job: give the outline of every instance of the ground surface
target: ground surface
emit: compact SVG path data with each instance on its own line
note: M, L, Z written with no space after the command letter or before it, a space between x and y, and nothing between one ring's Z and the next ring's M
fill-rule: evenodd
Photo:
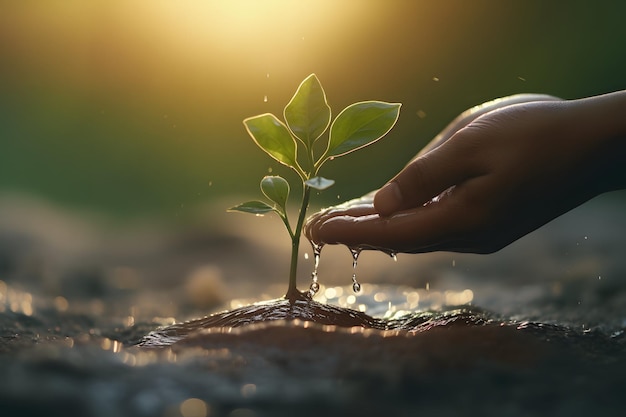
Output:
M622 393L626 377L626 233L625 205L613 199L593 201L492 256L445 254L401 256L396 264L383 254L362 253L357 270L364 291L356 295L351 292L351 258L344 248L324 248L320 270L321 290L314 304L291 305L280 301L248 307L253 302L275 299L282 294L287 249L273 220L233 215L221 219L221 210L207 212L212 221L190 221L164 227L150 222L115 227L98 218L68 213L42 203L23 199L0 199L0 407L2 415L125 416L162 416L421 415L621 415L626 403ZM311 260L302 262L301 286L305 288ZM232 312L205 319L198 318L225 310Z

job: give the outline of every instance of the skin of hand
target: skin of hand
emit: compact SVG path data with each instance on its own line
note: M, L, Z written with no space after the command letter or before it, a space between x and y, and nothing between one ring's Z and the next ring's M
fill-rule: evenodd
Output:
M467 111L457 118L397 175L379 190L363 197L322 211L310 217L305 228L306 236L317 244L344 244L351 247L410 253L441 251L484 253L495 252L553 219L601 193L626 187L626 90L615 93L578 100L560 100L546 95L519 95L497 100Z

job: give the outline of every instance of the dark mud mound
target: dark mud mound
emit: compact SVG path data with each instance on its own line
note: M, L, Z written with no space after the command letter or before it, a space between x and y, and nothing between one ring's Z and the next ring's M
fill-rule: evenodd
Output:
M349 308L309 301L272 300L165 327L142 322L121 328L107 317L35 309L31 315L8 311L0 312L1 332L0 367L5 377L0 380L0 407L3 415L36 416L274 416L415 415L430 413L440 416L470 415L555 416L622 415L626 402L621 392L626 380L626 357L624 331L582 331L559 325L536 322L517 322L468 305L428 311L400 312L389 317L372 316Z
M361 353L369 346L375 345L375 351L385 350L385 346L411 353L412 357L418 352L423 357L447 351L449 364L456 362L455 357L463 357L462 362L471 362L473 357L482 357L486 360L507 356L512 362L531 360L535 361L558 352L575 355L580 360L601 360L610 361L626 354L624 332L615 332L609 335L599 331L578 331L565 326L500 318L493 314L473 306L448 306L437 311L405 312L389 318L373 317L365 313L344 307L321 303L309 299L293 301L277 299L253 304L153 330L137 344L144 348L173 346L176 351L192 346L203 347L246 345L250 344L287 350L314 349L320 345L329 346L353 339L359 343Z
M388 319L378 318L347 308L306 301L273 300L158 329L145 336L136 352L170 358L199 374L208 373L225 382L239 381L244 408L255 415L318 415L322 413L336 415L411 415L432 411L439 415L554 415L581 416L600 411L601 415L619 415L626 403L618 392L626 378L626 352L623 332L608 334L597 331L584 331L558 325L505 319L471 306L449 307L436 311L404 313ZM205 397L217 394L215 389Z
M480 325L494 321L485 312L467 307L451 308L437 312L424 312L407 314L391 319L376 318L365 313L344 307L321 303L308 299L291 301L284 298L245 306L229 311L220 312L203 318L175 324L151 332L140 342L140 346L147 347L167 346L201 333L231 333L233 328L245 326L263 325L275 322L302 321L304 326L317 325L326 326L325 329L339 330L348 328L351 333L358 332L358 328L366 330L418 332L434 327L460 323Z
M286 253L268 253L268 246L240 235L220 235L213 227L173 233L105 234L76 227L73 220L19 207L9 211L0 204L0 350L0 416L160 417L369 416L624 416L626 376L626 275L623 207L599 216L593 209L559 221L488 258L436 253L392 262L385 256L367 266L368 255L359 260L360 275L367 284L355 295L350 287L351 259L342 251L335 264L327 251L322 266L330 271L314 301L289 304L285 299L253 304L283 294L283 281L272 291L272 277L280 277ZM246 227L248 236L274 238L272 232ZM224 309L228 311L184 322Z

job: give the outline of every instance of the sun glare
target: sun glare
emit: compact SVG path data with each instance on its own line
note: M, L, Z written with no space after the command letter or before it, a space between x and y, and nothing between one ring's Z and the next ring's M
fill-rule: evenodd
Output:
M230 80L229 94L234 94L232 86L241 79L250 79L250 74L258 74L259 78L272 74L271 81L290 77L295 80L310 72L320 71L325 63L337 61L337 56L346 50L339 45L361 44L364 27L372 27L367 20L377 18L378 2L321 0L162 0L151 2L126 0L105 2L97 1L77 4L72 8L53 3L41 7L13 6L12 20L0 18L0 34L13 41L9 46L20 63L38 79L42 77L41 68L47 68L43 75L55 83L60 79L80 89L102 86L106 94L114 92L125 93L130 89L141 90L140 97L163 93L168 89L183 92L185 86L206 84L207 80L220 80L219 84L211 86L214 97L227 93L223 81ZM34 50L38 53L23 54L24 50Z
M159 24L171 36L179 38L182 47L196 48L199 43L216 43L225 48L257 47L261 44L281 46L288 42L292 43L304 40L309 36L326 39L330 36L337 36L342 32L349 31L352 25L358 22L363 15L371 11L371 7L358 7L358 3L351 1L301 0L211 0L179 2L162 1L152 12L157 14L154 24Z

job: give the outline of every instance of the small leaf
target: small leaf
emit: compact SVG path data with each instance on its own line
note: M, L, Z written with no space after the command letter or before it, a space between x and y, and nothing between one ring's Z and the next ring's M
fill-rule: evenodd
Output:
M335 181L331 179L329 179L319 176L306 180L305 184L312 188L319 190L324 190L334 185Z
M333 157L341 156L368 145L378 140L391 130L398 119L401 103L389 103L378 101L366 101L353 104L347 107L336 117L331 126L329 142L328 147L323 157L324 160Z
M296 137L310 150L313 144L326 130L330 124L331 114L331 110L328 104L324 90L316 75L311 74L301 83L296 92L284 110L284 116L288 126Z
M279 176L265 176L261 181L261 189L263 193L267 198L276 203L284 214L286 211L286 203L289 195L290 189L288 182L283 178Z
M254 214L261 215L275 210L275 208L262 201L250 201L228 209L227 211L236 212L241 212Z
M258 146L279 162L292 168L300 174L301 170L297 162L296 155L296 142L285 125L277 118L272 114L267 113L252 117L246 118L243 122L248 132Z

